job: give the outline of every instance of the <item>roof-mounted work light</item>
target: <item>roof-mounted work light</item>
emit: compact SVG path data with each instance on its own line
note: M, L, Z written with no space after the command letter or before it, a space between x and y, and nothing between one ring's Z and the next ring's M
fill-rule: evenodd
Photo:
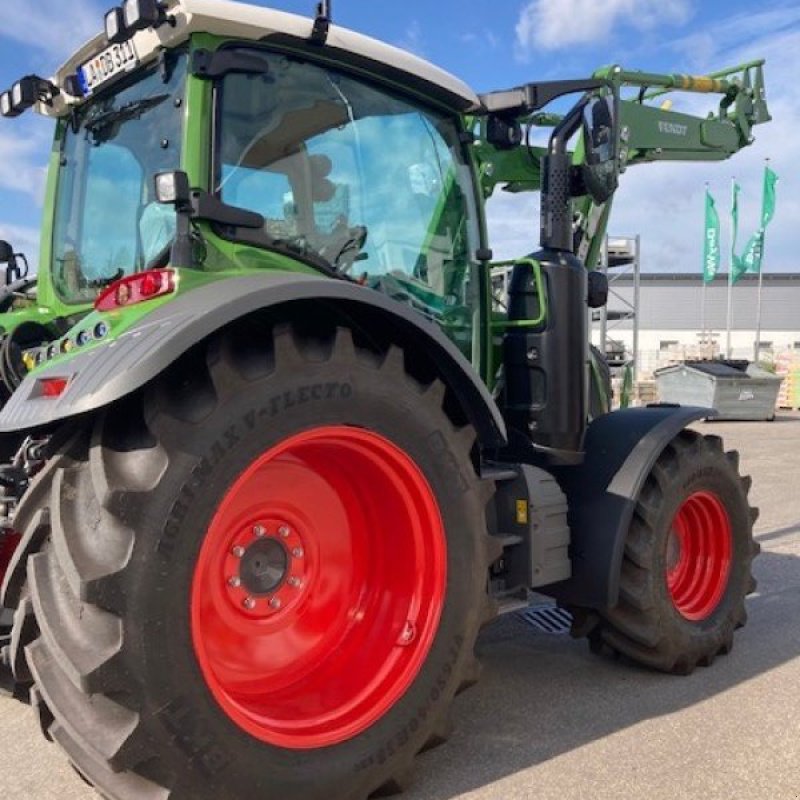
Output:
M18 116L22 113L22 110L16 112L13 107L11 91L6 91L0 95L0 113L5 117L10 118Z
M119 6L109 10L105 16L105 30L108 41L112 44L116 44L124 41L127 35L124 22L123 10Z
M49 81L34 75L30 75L23 78L15 83L10 91L0 95L0 112L6 117L16 117L40 102L50 103L54 97L60 93L60 89Z
M164 5L156 0L125 0L123 7L124 22L126 30L130 33L152 27L158 27L168 21Z

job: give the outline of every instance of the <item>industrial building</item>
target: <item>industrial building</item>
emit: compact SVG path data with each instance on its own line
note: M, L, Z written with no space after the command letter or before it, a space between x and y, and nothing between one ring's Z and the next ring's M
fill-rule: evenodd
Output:
M640 270L638 263L638 239L611 240L607 257L610 292L607 308L593 315L592 340L610 355L612 362L631 362L636 357L639 379L648 379L656 368L677 360L729 356L736 359L754 360L759 300L759 275L746 275L732 288L730 353L727 353L728 275L723 273L704 288L700 271L693 273L648 273ZM761 295L761 324L759 360L770 361L789 350L800 350L800 273L764 273Z

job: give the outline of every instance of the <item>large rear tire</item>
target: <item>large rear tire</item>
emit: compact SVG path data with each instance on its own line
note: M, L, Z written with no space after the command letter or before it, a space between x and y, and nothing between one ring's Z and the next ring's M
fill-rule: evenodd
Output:
M181 362L145 396L109 410L88 441L73 447L69 465L54 472L49 501L50 536L28 563L28 586L40 634L26 649L46 731L65 751L78 770L111 800L262 800L357 800L402 789L415 754L446 738L451 699L478 676L473 644L491 609L486 593L487 569L496 552L486 531L485 508L492 492L477 478L471 456L475 435L470 427L456 428L444 410L445 388L438 380L423 388L405 372L403 353L396 347L381 355L355 347L347 329L323 339L300 339L286 327L275 332L271 346L252 346L252 336L228 334Z
M740 475L738 452L724 452L721 438L686 430L677 436L664 450L643 487L625 545L618 606L601 614L601 622L588 634L594 651L608 649L654 669L680 674L690 674L697 665L709 667L717 656L731 652L735 630L746 623L745 597L756 588L750 567L760 548L751 534L757 513L747 502L751 479Z

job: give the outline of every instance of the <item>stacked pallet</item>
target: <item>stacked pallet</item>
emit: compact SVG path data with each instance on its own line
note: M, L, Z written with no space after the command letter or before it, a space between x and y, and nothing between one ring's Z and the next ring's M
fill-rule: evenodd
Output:
M779 392L777 404L779 408L800 410L800 351L795 350L779 354L775 360L776 374L784 378Z

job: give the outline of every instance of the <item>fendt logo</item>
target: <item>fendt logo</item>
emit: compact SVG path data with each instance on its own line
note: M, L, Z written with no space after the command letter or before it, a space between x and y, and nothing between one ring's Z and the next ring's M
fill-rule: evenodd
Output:
M686 136L688 131L688 126L674 123L658 121L659 132L680 136Z

